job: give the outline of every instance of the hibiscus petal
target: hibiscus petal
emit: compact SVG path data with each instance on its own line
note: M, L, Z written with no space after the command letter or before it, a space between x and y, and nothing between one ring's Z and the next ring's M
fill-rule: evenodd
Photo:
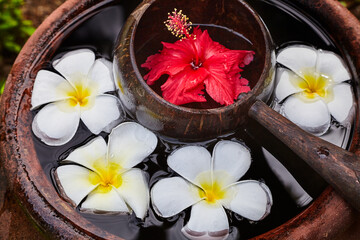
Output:
M55 178L57 182L60 191L63 196L68 200L70 199L73 204L77 206L86 196L98 186L98 184L94 185L90 181L89 175L91 174L91 171L83 167L75 165L65 165L57 168L55 172Z
M180 105L192 102L206 102L206 98L202 96L204 87L203 81L207 76L208 74L206 70L202 68L195 70L191 69L191 67L186 67L184 70L172 77L169 77L165 83L160 87L163 92L163 98L168 101L176 105Z
M36 108L44 104L69 98L69 97L66 93L72 90L72 86L64 78L57 74L46 70L40 70L37 74L34 84L31 101L32 109Z
M209 72L208 76L205 80L204 82L206 87L206 90L210 97L213 99L217 102L223 105L230 105L234 103L234 101L238 96L236 95L233 81L228 81L231 79L224 73L222 68L215 69L214 65Z
M342 123L349 118L349 113L351 117L352 115L352 110L354 107L354 98L352 89L351 85L344 83L336 85L333 88L333 100L328 103L328 107L331 115L339 122Z
M109 137L108 150L108 157L110 161L118 163L121 167L127 169L131 168L136 165L142 161L153 152L157 145L157 138L155 134L150 131L139 124L132 122L125 122L113 129Z
M291 95L295 93L298 93L303 91L304 90L299 87L300 82L305 82L305 80L301 78L297 75L292 72L284 68L279 67L277 70L277 75L276 73L278 85L276 86L275 95L279 102L281 102L286 98Z
M100 190L97 188L90 193L82 204L80 209L81 211L90 212L101 212L99 213L108 212L113 213L117 212L124 213L128 213L129 209L124 201L119 195L115 189L112 189L108 192L104 192Z
M194 146L186 146L176 150L170 154L167 160L168 166L180 175L189 181L200 187L201 187L200 181L211 182L210 170L211 168L211 156L209 152L204 147ZM202 176L208 179L196 178L200 175L198 174L208 172L207 176Z
M208 75L204 82L206 87L206 91L210 96L213 99L217 102L224 105L229 105L233 103L240 93L250 91L249 87L243 88L245 87L241 84L245 82L239 78L242 76L238 73L243 70L238 67L240 66L244 66L252 61L254 52L250 51L232 50L223 51L218 53L207 60L204 64L204 68L206 68L209 74Z
M89 108L81 108L81 119L90 131L95 134L99 134L101 131L110 132L112 128L119 124L125 118L125 114L122 108L120 101L115 97L111 95L106 94L100 95L95 98L93 105Z
M228 209L250 220L257 221L262 219L267 216L270 212L271 207L273 202L271 193L268 187L263 183L257 181L251 180L242 181L230 186L226 190L233 193L231 197L223 200L221 200L223 205Z
M80 75L87 76L95 60L95 55L91 50L87 49L79 49L67 53L59 59L54 61L53 63L53 67L69 81L71 81L72 76L80 74Z
M339 56L332 52L320 50L319 49L316 71L320 74L330 77L331 80L338 83L341 82L351 79L350 73L347 70L343 61Z
M79 124L80 116L78 107L70 108L67 105L66 101L59 102L53 103L47 105L38 112L34 119L32 123L32 127L33 133L45 143L48 145L55 146L63 145L72 139L76 132Z
M208 204L204 201L202 201L192 206L190 219L186 226L183 227L182 231L184 235L190 239L226 239L229 233L229 225L228 221L227 216L224 209L221 205L213 204Z
M250 167L251 161L251 156L249 150L244 146L238 143L231 141L219 141L215 146L213 150L213 155L212 159L213 163L213 168L214 172L218 171L225 172L230 176L227 179L223 178L222 180L225 186L229 184L234 182L240 178L247 172Z
M148 184L145 177L144 172L139 169L131 169L121 175L122 180L122 184L116 189L119 194L135 213L137 217L143 219L147 212L149 205L149 191Z
M316 135L321 135L325 133L330 126L330 122L331 118L327 105L320 99L313 101L307 101L302 99L304 98L297 94L288 98L283 104L280 111L284 116L306 131Z
M317 60L317 51L313 48L308 46L302 45L292 45L281 50L278 54L277 58L277 62L290 69L300 76L304 76L309 70L314 71L315 71L316 64Z
M163 48L159 54L155 54L148 57L145 63L140 66L151 70L146 76L145 74L144 78L150 86L157 80L159 79L161 75L168 74L169 76L173 76L184 70L184 69L189 66L192 60L195 55L194 49L191 44L190 41L186 39L180 42L168 43L162 42Z
M76 150L72 151L64 161L70 161L78 164L83 166L96 172L96 168L94 166L94 162L100 159L106 159L107 147L105 140L100 136L93 139L85 145L75 149Z
M163 50L158 54L150 56L142 66L151 70L144 78L150 86L163 74L168 74L169 78L161 88L163 92L163 98L173 104L180 105L192 102L204 102L207 100L203 97L204 83L210 96L219 103L229 105L233 103L240 93L246 92L250 91L250 87L242 85L245 81L240 80L240 66L244 66L248 64L252 61L254 52L250 51L229 50L220 44L211 39L207 31L202 32L198 27L192 32L196 39L186 39L172 43L163 43Z
M92 94L98 95L107 92L111 91L115 91L115 84L112 69L113 67L111 62L105 59L97 59L93 65L88 76L89 78L97 84L97 92Z
M206 29L203 33L200 28L196 27L198 28L194 28L193 35L197 36L196 37L196 41L195 42L196 48L198 51L201 59L205 59L205 61L215 55L223 51L229 50L227 49L219 43L212 40L209 35L207 30Z
M186 181L180 177L174 177L170 178L165 178L160 180L152 187L151 192L151 197L153 206L157 214L165 218L173 216L185 209L200 201L201 199L199 194L196 194L196 191L199 191L197 187Z

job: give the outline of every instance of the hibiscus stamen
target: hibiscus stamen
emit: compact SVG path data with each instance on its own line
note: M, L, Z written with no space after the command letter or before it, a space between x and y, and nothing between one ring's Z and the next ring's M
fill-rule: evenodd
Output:
M177 11L176 7L172 13L168 13L168 19L164 23L167 28L174 36L178 37L182 40L183 39L187 39L191 40L191 43L194 49L196 59L195 60L195 65L199 67L199 58L196 46L195 47L194 41L196 38L196 36L192 36L190 33L192 22L188 22L189 18L184 14L183 15L182 10L178 11Z
M190 22L186 22L190 19L184 14L182 14L182 10L181 9L178 13L176 7L172 13L168 13L168 20L164 22L169 31L171 31L172 34L181 39L185 39L186 38L190 39L191 37L190 33L192 23Z
M202 66L202 62L201 61L195 62L197 61L192 61L190 64L193 69L196 70L200 68Z

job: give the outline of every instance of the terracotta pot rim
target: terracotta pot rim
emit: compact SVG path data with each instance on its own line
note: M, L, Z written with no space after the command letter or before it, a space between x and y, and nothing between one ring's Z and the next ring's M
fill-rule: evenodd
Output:
M31 94L32 85L34 80L29 69L33 68L34 64L40 60L39 52L49 52L49 49L42 49L56 40L59 36L58 32L67 30L79 18L79 14L83 17L94 9L99 8L113 2L112 0L103 1L99 0L69 0L51 14L36 31L34 35L30 38L20 53L10 73L0 105L1 132L0 153L5 157L0 160L5 167L10 186L27 211L45 231L58 237L70 238L97 237L111 239L120 239L96 227L90 230L86 228L89 223L85 221L75 221L75 219L68 218L69 214L73 216L74 209L70 209L68 205L62 199L51 200L49 194L56 193L51 184L46 178L44 173L36 173L30 168L35 164L40 165L35 155L25 158L28 152L33 153L35 149L25 149L19 139L23 141L27 137L16 128L23 123L26 113L22 107L29 105L28 101ZM322 219L321 214L341 217L345 223L351 223L354 210L329 187L311 205L300 214L277 228L257 237L262 239L287 238L297 233L298 239L309 237L310 232L295 230L303 224L302 230L314 221L313 227L324 229L324 225L329 225L340 230L347 224L335 226L332 219ZM356 36L352 44L345 42L355 49L356 42L360 47L360 25L354 17L338 3L332 0L314 0L313 4L319 4L337 12L336 21L345 22L343 33L347 31ZM351 146L351 151L360 152L358 131L356 131L354 140ZM360 69L360 57L354 55L355 69ZM46 181L43 186L39 186L40 180L34 178L35 174L42 175L41 179ZM301 4L310 5L309 1L295 0ZM356 129L359 129L358 116L355 123ZM47 220L51 220L54 225L50 226Z

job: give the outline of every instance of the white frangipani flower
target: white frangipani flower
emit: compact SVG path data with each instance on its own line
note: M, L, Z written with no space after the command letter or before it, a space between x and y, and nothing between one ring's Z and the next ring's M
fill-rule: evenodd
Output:
M332 52L321 50L317 50L311 47L303 45L294 45L285 48L278 53L277 60L283 67L279 67L277 71L277 76L278 84L275 91L276 97L282 105L280 112L290 120L305 130L316 135L323 135L328 129L331 122L331 116L342 125L352 120L352 114L354 106L354 98L351 85L344 81L352 79L342 60L339 56Z
M103 138L99 136L83 146L74 150L62 163L76 163L59 166L55 172L55 178L60 190L61 195L76 206L80 204L80 210L84 211L97 212L126 213L134 211L137 217L144 218L148 209L149 203L149 192L147 180L143 171L133 167L141 162L154 151L157 145L157 138L155 134L136 123L128 122L121 124L112 130L107 145Z
M270 211L272 204L272 197L269 188L263 183L253 180L241 181L237 182L249 169L251 162L251 158L249 150L241 144L231 141L220 141L215 145L212 157L205 148L197 146L187 146L174 151L168 158L167 162L170 168L176 172L182 177L173 177L160 180L152 187L151 192L152 205L158 215L167 218L175 215L192 205L190 219L182 231L185 236L191 239L226 239L229 233L229 224L224 207L248 219L255 221L263 219Z
M36 109L46 104L37 114L33 120L32 127L34 134L46 144L56 146L65 144L72 139L76 132L81 119L89 130L94 134L98 134L102 131L110 132L111 129L122 121L125 115L120 102L115 96L103 93L116 90L112 72L112 63L104 59L95 59L95 55L90 49L80 49L67 53L59 59L53 62L53 66L61 75L55 73L47 70L40 70L36 76L31 101L32 109Z

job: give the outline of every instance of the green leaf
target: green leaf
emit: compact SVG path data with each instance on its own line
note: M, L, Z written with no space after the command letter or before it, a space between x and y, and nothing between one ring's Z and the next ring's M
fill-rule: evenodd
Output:
M5 80L1 80L3 81L0 81L0 95L2 95L4 91L5 85Z
M4 50L16 53L20 51L22 45L24 44L28 37L32 35L35 30L36 29L32 26L32 22L23 18L21 8L24 3L24 0L0 0L0 55L4 54Z
M22 47L18 44L14 42L8 41L9 42L5 42L5 45L6 49L10 50L8 51L17 52L15 53L20 52L21 48Z
M27 26L23 26L25 27L21 27L21 31L24 33L25 33L26 36L30 36L34 33L35 29L35 28Z
M344 1L340 1L341 4L345 7L347 7L347 3Z

